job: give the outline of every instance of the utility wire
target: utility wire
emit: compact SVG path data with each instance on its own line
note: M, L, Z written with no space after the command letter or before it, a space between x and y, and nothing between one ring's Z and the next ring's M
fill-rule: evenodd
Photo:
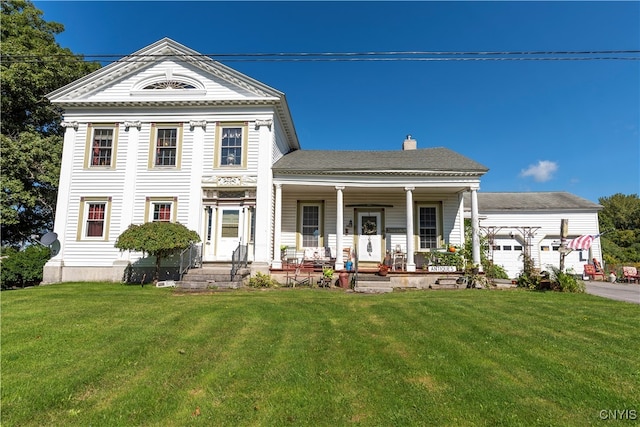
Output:
M201 58L217 59L222 61L235 62L343 62L366 61L515 61L620 60L640 60L640 50L603 50L601 51L494 51L460 52L406 51L360 52L326 52L268 53L231 53L209 54L141 54L127 55L105 54L71 55L60 54L52 55L18 54L3 54L2 63L25 63L72 62L71 58L84 61L115 62L134 62L164 58L184 61Z

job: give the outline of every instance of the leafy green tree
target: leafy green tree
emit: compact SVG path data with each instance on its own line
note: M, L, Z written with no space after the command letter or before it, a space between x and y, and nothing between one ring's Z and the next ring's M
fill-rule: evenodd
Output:
M158 281L159 273L159 268L161 259L165 258L179 251L187 248L193 243L199 242L200 238L198 234L179 223L161 222L150 222L140 225L130 225L118 238L114 246L121 250L132 250L142 252L146 255L155 256L155 265L154 282Z
M59 46L55 41L55 36L65 30L62 24L43 20L41 11L28 0L2 0L0 19L0 48L2 59L0 67L1 114L2 118L1 135L2 151L0 161L2 190L1 211L2 244L17 245L33 234L41 234L44 230L52 228L57 194L63 131L60 125L62 110L49 102L45 95L99 68L99 64L85 62L82 56L73 54L70 50Z
M604 259L607 264L634 263L640 263L640 199L637 194L626 195L617 193L611 196L599 198L599 202L603 207L599 214L599 222L600 230L604 233L601 238L604 255Z
M15 286L35 285L41 282L43 273L43 268L45 264L51 256L51 250L46 247L38 245L32 245L21 251L10 248L3 252L2 268L0 271L0 281L3 289Z

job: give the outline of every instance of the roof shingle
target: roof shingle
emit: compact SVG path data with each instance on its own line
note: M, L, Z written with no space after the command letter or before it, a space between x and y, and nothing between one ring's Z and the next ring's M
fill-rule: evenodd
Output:
M316 170L331 171L443 171L487 173L488 168L481 164L446 148L435 148L408 150L368 151L318 150L299 150L293 151L284 156L273 165L273 171L304 172Z

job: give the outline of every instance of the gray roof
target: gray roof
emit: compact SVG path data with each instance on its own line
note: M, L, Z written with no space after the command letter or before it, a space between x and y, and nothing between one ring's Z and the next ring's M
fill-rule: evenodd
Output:
M287 173L300 173L316 171L331 172L349 172L366 171L370 172L395 171L409 171L460 172L482 174L487 172L488 168L481 164L446 148L429 148L425 149L405 150L370 151L361 150L355 151L331 150L298 150L290 152L277 161L273 166L274 172Z
M513 211L565 210L579 210L596 211L602 209L602 206L567 192L480 192L478 194L478 212ZM470 193L465 193L464 198L465 210L470 210Z

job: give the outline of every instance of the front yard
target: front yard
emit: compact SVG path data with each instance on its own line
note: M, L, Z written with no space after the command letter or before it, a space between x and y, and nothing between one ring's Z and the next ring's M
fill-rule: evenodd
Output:
M192 425L303 425L316 426L363 425L530 426L541 425L586 426L611 421L614 415L630 425L639 414L640 379L639 306L582 294L477 290L396 292L382 295L365 295L318 289L244 290L181 295L172 289L88 283L53 285L2 293L2 426L132 425L141 426Z

